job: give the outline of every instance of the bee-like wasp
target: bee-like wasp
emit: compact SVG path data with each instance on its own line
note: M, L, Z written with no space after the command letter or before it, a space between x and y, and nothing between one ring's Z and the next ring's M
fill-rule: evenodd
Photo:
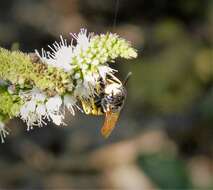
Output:
M99 84L96 90L96 94L92 98L85 100L81 100L82 105L83 109L86 114L99 115L105 115L105 119L104 124L101 130L101 134L106 138L109 136L116 125L117 122L121 111L124 105L125 100L127 95L127 90L126 92L125 86L128 80L131 75L131 73L129 73L123 83L117 78L115 76L111 75L107 76L107 78L105 82L102 80L99 81Z

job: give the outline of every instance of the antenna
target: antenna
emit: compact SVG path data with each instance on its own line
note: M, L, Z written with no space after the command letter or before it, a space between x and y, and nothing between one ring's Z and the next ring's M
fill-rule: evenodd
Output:
M123 83L123 84L125 87L127 83L132 74L132 72L129 72L126 77Z

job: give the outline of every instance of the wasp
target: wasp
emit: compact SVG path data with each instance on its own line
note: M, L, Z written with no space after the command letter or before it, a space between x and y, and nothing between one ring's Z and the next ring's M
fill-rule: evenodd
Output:
M83 109L86 114L90 114L98 116L99 115L105 115L105 120L102 128L101 129L101 133L105 138L109 137L109 136L115 127L120 115L120 113L124 105L127 94L127 92L125 88L125 86L128 80L131 75L131 71L127 76L123 83L117 78L113 75L107 76L106 81L100 80L99 84L96 90L94 97L85 100L81 100L81 102Z

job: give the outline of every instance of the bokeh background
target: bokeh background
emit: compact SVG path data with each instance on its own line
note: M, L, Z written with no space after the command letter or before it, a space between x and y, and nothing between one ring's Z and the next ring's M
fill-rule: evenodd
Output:
M8 188L17 189L129 189L213 189L213 0L207 0L76 0L1 0L0 5L0 46L10 49L19 49L26 52L32 52L36 49L45 48L59 38L60 33L66 38L70 38L69 32L77 32L83 27L92 32L98 33L112 31L131 41L134 47L138 50L139 56L136 60L128 61L120 60L112 66L119 70L119 76L122 80L130 70L133 74L127 86L128 92L128 97L118 124L110 138L106 140L101 137L100 130L103 123L103 117L88 116L78 113L74 118L67 114L68 127L56 127L50 123L47 127L35 129L27 133L24 123L16 118L7 124L12 130L5 144L0 144L0 189Z

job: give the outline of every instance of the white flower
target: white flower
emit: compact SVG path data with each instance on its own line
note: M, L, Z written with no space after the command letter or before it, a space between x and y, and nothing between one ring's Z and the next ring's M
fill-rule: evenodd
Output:
M38 56L46 63L51 66L64 69L64 71L68 72L69 71L72 69L71 62L73 55L73 48L72 41L69 45L66 40L65 38L64 40L62 36L60 36L61 41L59 43L57 42L53 43L53 45L51 46L47 46L51 49L52 53L48 52L50 51L46 52L43 48L42 50L42 54L41 57L37 50L35 51Z
M36 117L34 116L33 115L34 111L35 112L36 107L36 103L34 101L31 101L27 102L21 107L20 112L21 119L26 122L28 127L27 130L30 130L32 126L33 126L36 121Z
M46 107L48 112L54 113L58 113L60 112L60 108L62 104L62 100L60 96L58 95L57 94L56 96L49 98L47 102L46 103Z
M106 77L107 75L111 75L112 76L114 72L116 72L118 71L111 68L109 66L103 65L101 65L97 67L99 73L104 82L105 82Z
M44 122L44 118L47 117L46 113L43 106L45 99L46 101L46 96L41 92L37 89L35 88L31 90L26 92L22 92L21 91L20 96L25 102L25 104L21 107L20 112L20 116L22 120L26 122L28 127L27 130L33 129L34 126L40 126L40 128L43 124L47 124Z
M82 75L84 76L83 81L79 82L77 80L77 84L75 88L74 95L75 97L86 98L86 99L92 96L94 96L95 92L95 89L97 85L97 83L99 79L99 75L98 73L86 72Z
M5 139L8 134L9 136L9 132L6 130L5 125L4 123L0 122L0 134L1 142L4 143L4 139Z
M74 115L75 115L74 107L78 107L77 106L76 104L77 100L76 98L72 96L67 94L67 95L64 96L64 104L66 108L67 106L67 108L73 116Z
M64 116L63 114L59 114L51 113L50 111L49 115L52 120L54 124L58 125L58 126L63 124L64 125L66 124L63 122Z
M99 76L98 73L94 73L88 72L88 73L84 75L84 79L83 84L85 88L87 88L88 91L90 95L94 95L94 90L96 87L99 80Z
M106 65L99 65L101 66L97 66L97 72L85 71L83 73L83 80L77 80L77 84L74 91L74 95L75 97L86 98L84 99L90 98L90 97L95 95L96 91L95 90L101 78L103 79L103 82L106 82L106 76L109 75L113 77L114 77L113 73L117 71L113 69ZM75 76L76 80L77 79L79 78Z
M85 29L81 29L79 33L78 34L74 33L73 35L71 32L71 36L75 39L76 39L77 43L77 45L75 49L75 51L78 55L79 51L83 50L81 51L86 51L89 46L90 46L90 42L91 34L88 34L87 36L87 30Z
M85 86L82 84L77 84L75 88L74 95L75 97L88 98L90 97L90 92L88 90L87 86Z
M49 121L50 119L57 125L64 124L62 120L64 119L64 116L62 111L60 111L61 105L62 105L62 101L61 97L57 95L57 96L49 98L43 93L41 92L37 89L33 89L31 90L23 93L23 92L20 93L20 97L24 100L25 104L21 107L20 112L20 118L26 122L28 127L27 130L33 129L34 126L38 126L41 127L47 123L44 120L47 118Z
M37 105L36 109L36 113L40 113L39 114L41 117L47 115L46 114L46 108L44 104L39 104L41 105ZM41 119L43 118L39 118Z
M49 98L47 102L46 103L46 107L48 115L56 125L59 125L64 124L62 120L64 119L64 116L62 111L60 111L61 105L62 105L62 101L61 97L57 95L57 96Z
M75 48L72 44L72 39L69 45L67 41L67 40L60 36L60 42L56 42L51 45L53 46L47 46L50 48L51 52L43 50L42 48L41 56L37 50L35 50L35 52L40 58L44 62L51 66L64 69L65 72L72 72L72 69L76 67L78 65L72 65L72 60L74 56L77 58L79 63L83 60L80 56L81 51L85 52L90 45L90 40L91 34L87 34L87 30L82 28L78 34L75 34L77 33L71 34L74 39L76 39L77 43L76 47Z

